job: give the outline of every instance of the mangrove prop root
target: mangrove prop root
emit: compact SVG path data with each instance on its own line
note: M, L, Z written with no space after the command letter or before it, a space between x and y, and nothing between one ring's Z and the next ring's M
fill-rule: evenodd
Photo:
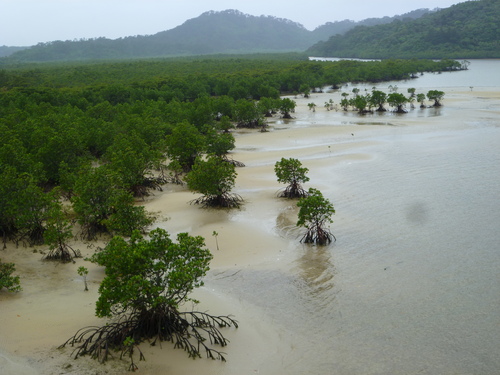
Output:
M17 236L14 239L16 243L16 246L18 246L20 241L26 248L26 242L29 246L42 245L44 242L44 236L45 228L40 224L32 227L24 231L21 230L16 232Z
M295 182L289 185L283 190L281 190L277 193L278 197L288 198L292 199L297 198L303 198L308 196L308 192L302 188L300 184Z
M108 230L106 226L97 222L90 222L82 224L82 226L80 232L80 239L89 241L97 239L98 235L106 233L108 233Z
M234 165L236 167L245 167L245 164L243 162L237 161L233 159L226 156L223 159L229 163Z
M136 197L142 198L149 195L149 190L154 190L163 191L162 186L168 182L167 178L163 176L157 177L145 177L141 184L135 185L130 188L133 195Z
M330 231L319 226L310 226L300 241L306 243L314 243L320 245L325 245L331 243L333 238L336 242L336 238Z
M55 248L50 250L47 255L42 260L53 260L65 262L69 262L73 261L73 258L77 258L81 257L81 253L79 250L75 250L70 246L66 244L62 243Z
M138 312L123 316L116 321L101 327L94 326L82 328L58 348L62 348L68 345L77 347L71 352L75 359L84 355L88 355L102 363L112 357L112 351L121 351L120 359L125 355L129 356L131 360L130 369L137 369L132 357L134 347L147 339L151 345L155 345L157 341L169 341L173 343L175 348L180 348L187 352L188 356L194 358L200 358L203 351L208 358L225 361L224 353L208 345L215 345L226 346L229 341L220 333L220 328L231 327L238 327L238 322L229 316L213 316L207 313L194 311L190 312L181 312L169 307L152 311ZM126 346L124 343L127 338L133 339L135 344ZM141 360L145 360L143 353L139 350Z
M240 195L233 193L223 193L225 194L214 196L203 196L199 198L193 200L188 203L193 204L197 204L201 205L206 208L210 207L229 208L239 208L244 201Z

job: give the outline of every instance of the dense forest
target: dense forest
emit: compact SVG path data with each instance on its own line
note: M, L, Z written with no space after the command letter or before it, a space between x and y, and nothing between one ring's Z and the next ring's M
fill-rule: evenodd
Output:
M418 72L458 69L461 64L447 59L441 62L409 60L363 62L349 61L328 62L298 61L292 58L273 59L253 58L182 59L120 62L93 64L55 64L7 68L0 71L0 234L4 240L33 245L51 242L46 235L64 216L67 209L82 238L91 239L102 233L129 235L133 229L145 229L153 220L140 206L134 206L134 200L169 181L178 181L177 176L189 170L198 155L227 153L235 146L230 131L233 126L265 127L265 116L274 113L289 114L293 107L292 100L279 97L284 93L298 93L321 89L324 85L336 86L346 82L403 79Z
M500 18L500 2L496 0L479 0L460 3L434 13L427 14L415 20L408 20L396 21L386 24L369 27L359 26L349 31L343 36L337 35L324 42L320 42L308 49L307 53L312 56L327 56L359 58L500 58L500 26L498 22Z
M268 16L256 17L233 10L218 12L212 11L204 13L196 18L188 20L178 27L151 35L130 36L112 40L105 37L75 41L56 41L40 44L16 53L11 56L10 60L23 61L58 61L104 59L121 59L212 54L217 53L241 53L303 51L318 41L328 39L331 35L342 34L358 25L368 26L392 22L393 20L414 19L431 12L427 9L422 9L393 17L371 18L358 22L347 20L327 23L310 32L300 24L289 20ZM0 47L0 57L16 52L19 48L9 47Z

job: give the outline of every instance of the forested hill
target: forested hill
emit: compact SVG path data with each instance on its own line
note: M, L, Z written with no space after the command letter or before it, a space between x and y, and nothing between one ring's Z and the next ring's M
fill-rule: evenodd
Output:
M358 26L371 26L390 23L396 20L407 20L419 18L426 14L439 11L439 7L433 10L422 8L403 14L390 17L387 16L382 18L369 18L359 21L345 20L341 21L329 22L316 28L312 33L314 34L314 42L326 40L330 37L339 34L343 35L348 31Z
M335 57L370 58L500 58L500 0L476 0L460 3L434 13L427 14L415 20L394 21L389 24L379 25L370 27L359 26L349 31L342 36L338 35L330 37L328 41L318 43L306 51L310 56Z
M9 46L11 47L5 46L0 46L0 57L3 57L8 56L18 51L26 49L28 47L17 47Z
M213 54L269 52L303 51L320 40L325 40L331 35L342 33L358 25L371 25L391 22L395 19L416 18L432 11L425 9L420 9L400 16L377 18L372 18L357 22L346 20L338 22L330 22L317 28L313 31L309 31L300 24L289 20L268 16L258 17L244 14L236 10L228 10L220 12L209 11L196 18L187 21L178 27L149 36L134 36L115 39L100 38L75 41L58 41L43 43L13 54L8 59L27 62L44 61L146 58L153 57Z

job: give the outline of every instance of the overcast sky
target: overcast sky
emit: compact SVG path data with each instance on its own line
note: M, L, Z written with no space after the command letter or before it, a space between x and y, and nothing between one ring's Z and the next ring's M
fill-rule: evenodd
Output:
M257 16L268 15L284 18L300 23L310 30L327 22L332 22L346 19L357 20L373 17L391 16L422 8L445 8L466 0L281 0L99 0L0 0L0 45L15 46L28 46L43 42L86 38L105 37L113 39L126 36L154 34L158 32L171 29L209 10L217 10L236 9L244 13Z

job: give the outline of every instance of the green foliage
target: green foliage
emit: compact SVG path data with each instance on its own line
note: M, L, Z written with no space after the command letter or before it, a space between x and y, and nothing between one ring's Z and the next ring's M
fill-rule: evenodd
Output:
M74 196L71 200L73 205L74 210L77 215L77 220L81 227L83 237L87 239L94 239L99 233L103 233L108 231L104 221L113 213L113 208L112 203L117 193L117 186L116 181L104 166L95 168L91 167L81 171L75 183L74 190Z
M10 239L14 239L18 231L18 229L16 225L17 209L16 201L19 193L22 189L22 180L18 178L16 168L8 167L3 170L0 175L0 229L2 233L4 244Z
M427 94L427 97L429 100L433 100L434 102L433 106L437 107L440 106L441 106L441 101L443 98L445 94L443 91L437 90L429 90Z
M304 83L300 85L299 91L304 97L305 98L309 98L310 92L311 91L309 85L305 83Z
M111 206L112 210L107 219L103 220L103 223L109 232L125 236L129 236L136 230L142 232L146 232L147 228L154 222L154 216L147 212L143 206L135 206L133 198L128 192L117 190L112 199Z
M351 104L351 100L348 97L349 94L345 92L344 92L341 94L342 98L340 102L340 104L344 111L347 111L350 104Z
M270 117L275 113L277 112L279 108L280 100L267 97L262 97L258 103L258 107L261 114L264 114L265 117Z
M28 61L37 61L115 59L131 59L136 58L231 53L278 52L301 51L320 39L318 35L305 29L302 25L286 20L269 16L253 16L233 10L226 10L219 12L210 11L190 20L173 29L159 32L154 35L142 36L130 36L113 40L101 37L76 41L56 41L45 43L40 43L28 49L17 52L10 58Z
M358 25L369 26L388 23L397 20L420 17L430 11L426 9L420 9L405 14L392 17L372 18L356 22L348 20L329 22L310 31L295 22L270 16L253 16L233 10L217 12L207 12L173 29L160 32L154 35L127 37L112 40L104 38L84 39L76 41L57 41L39 44L30 48L0 46L0 56L7 56L19 51L25 50L12 56L12 60L33 61L99 59L133 59L150 57L230 53L247 54L256 52L283 51L300 51L321 40L325 40L332 35L342 34ZM79 75L90 79L95 78L83 70ZM305 55L288 53L285 55L305 59Z
M129 240L116 236L102 249L94 254L90 260L105 268L105 276L99 287L99 297L96 303L96 315L113 319L101 327L87 327L80 330L61 346L79 344L74 352L75 358L87 354L102 362L106 361L110 355L111 350L117 350L129 355L132 364L130 369L136 369L132 357L134 347L147 339L153 346L158 341L170 341L178 348L183 348L191 358L201 357L200 351L204 350L208 358L225 360L223 353L207 345L225 345L229 344L220 331L222 327L237 326L237 322L229 316L214 316L201 312L181 312L178 308L188 302L197 303L188 296L194 289L203 285L202 279L208 270L212 255L205 247L204 239L199 236L194 237L184 233L177 234L177 242L172 241L165 230L159 228L151 231L148 239L143 238L138 231L134 232ZM141 351L139 359L145 359Z
M88 288L87 281L88 269L85 267L81 266L77 269L77 273L83 278L84 282L84 291L88 291L89 290Z
M425 108L425 102L424 104L426 97L426 95L422 93L418 93L416 96L417 101L420 103L420 107L423 108Z
M17 243L21 242L30 244L30 246L43 243L43 234L45 230L43 223L45 219L49 204L46 195L29 174L18 174L15 168L6 166L0 174L0 228L4 241L13 240Z
M148 216L143 207L135 206L132 195L127 191L119 187L119 179L105 166L94 168L89 168L82 171L75 183L74 194L72 201L74 210L77 215L77 220L81 227L82 237L86 239L94 239L99 233L116 233L124 235L129 235L135 230L144 231L146 227L152 223L152 218Z
M77 269L77 273L81 276L83 277L87 275L88 275L88 269L85 267L81 266Z
M203 153L206 147L205 138L194 125L190 124L187 121L179 124L172 130L172 134L168 136L166 140L167 150L167 154L170 159L175 160L180 164L185 171L189 171L192 167L197 157Z
M351 99L352 101L352 106L356 108L360 113L365 113L366 111L366 107L369 105L370 101L370 96L368 95L356 95L355 97Z
M45 231L44 222L47 217L47 213L50 205L48 195L30 179L22 178L23 185L21 190L16 193L14 203L17 209L15 225L18 230L16 241L26 241L30 246L43 244Z
M189 188L194 191L202 194L204 196L192 202L205 206L220 207L238 207L241 203L242 199L236 194L232 194L231 191L235 184L236 175L235 166L219 157L214 156L210 156L205 160L198 158L191 171L186 175L185 180Z
M370 62L348 61L329 62L307 61L296 55L284 55L221 56L217 57L120 62L23 65L3 65L1 73L0 112L0 234L5 242L12 240L32 245L47 240L54 243L68 243L57 236L65 232L63 222L58 230L50 221L51 199L45 193L58 185L71 203L84 238L94 238L100 233L121 233L128 236L134 229L144 230L152 220L143 209L134 206L132 195L142 196L164 183L160 162L166 152L174 174L172 182L181 183L181 172L188 172L198 156L209 154L223 156L234 147L234 138L228 132L235 123L241 126L265 126L264 117L279 112L287 118L295 107L294 100L278 98L279 94L297 91L302 87L318 88L328 82L338 84L355 81L405 78L414 72L452 69L456 61L378 61ZM238 100L228 95L232 88L241 88L245 98ZM57 233L45 235L46 229Z
M216 244L217 250L219 250L218 239L218 232L214 231L213 230L212 236L214 236L216 240Z
M330 56L356 58L472 58L487 58L500 57L500 50L499 46L500 32L497 26L497 21L500 17L500 3L495 0L479 0L462 2L445 9L425 15L415 20L407 19L370 27L360 26L349 31L344 35L335 35L330 37L328 41L319 42L307 51L310 56ZM460 64L455 67L460 69Z
M153 169L160 169L161 163L163 156L161 152L152 148L140 137L135 133L125 135L119 134L111 146L107 150L104 156L105 160L109 161L108 167L112 172L116 174L122 187L128 190L135 196L141 197L147 195L149 188L159 188L164 181L160 178L153 176Z
M284 118L291 118L290 112L294 112L296 106L296 102L291 99L287 98L283 98L280 103L279 106L279 110L283 117Z
M73 239L72 226L68 218L68 214L60 202L59 191L57 188L49 194L50 204L45 223L44 241L49 247L49 252L44 259L51 260L59 260L65 262L69 262L73 260L73 257L80 257L81 255L79 251L75 251L72 247L68 245L68 241Z
M11 263L2 263L0 258L0 290L4 288L11 292L18 292L22 290L20 284L20 280L19 276L15 276L11 275L15 272L15 264Z
M215 129L211 129L206 135L207 144L206 147L206 153L210 155L221 157L225 157L230 151L234 149L235 145L235 140L234 135L228 132L219 133Z
M304 227L308 230L300 240L307 243L315 243L319 245L324 245L331 242L332 238L336 239L325 226L328 223L332 223L333 221L331 217L335 212L333 205L329 200L325 198L319 190L310 187L307 197L302 198L296 203L299 208L297 226Z
M256 103L252 100L240 99L236 101L234 108L234 118L237 123L239 127L247 127L252 128L261 126L264 124L263 119L263 115Z
M128 312L142 312L166 309L177 309L180 305L193 300L187 297L193 289L203 285L202 278L209 269L209 264L212 256L205 246L204 239L198 236L194 237L190 236L186 233L182 233L177 236L177 243L171 240L169 234L164 230L159 228L150 232L149 240L142 237L138 232L134 232L129 242L121 237L114 237L103 250L96 253L92 256L91 261L105 267L106 275L99 288L99 298L96 304L96 316L101 317L110 317L124 314Z
M302 163L298 159L290 158L287 159L283 158L281 160L276 162L274 168L279 183L289 184L279 196L290 198L298 198L306 196L307 192L301 187L301 183L309 182L309 177L307 177L308 168L302 167Z
M400 93L393 92L388 95L387 100L387 101L391 106L396 107L396 112L399 113L404 113L406 112L403 107L408 101L408 100L404 95Z
M387 94L379 90L373 90L371 95L370 96L370 103L374 106L378 106L377 111L381 112L385 111L384 105L387 100Z

